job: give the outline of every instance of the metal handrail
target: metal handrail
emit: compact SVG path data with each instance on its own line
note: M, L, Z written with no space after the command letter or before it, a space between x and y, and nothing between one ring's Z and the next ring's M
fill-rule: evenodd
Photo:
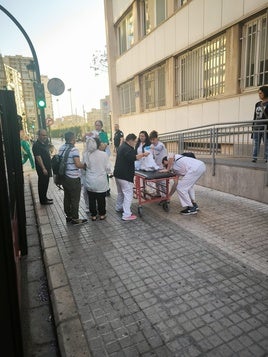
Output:
M264 119L260 121L257 121L231 122L209 125L200 126L188 129L171 132L163 133L159 135L159 139L166 145L168 151L177 152L191 151L199 157L211 158L212 162L212 174L215 175L215 171L216 157L246 159L250 159L252 156L253 143L252 138L253 128L259 132L265 145L260 145L259 159L263 159L265 155L264 150L268 137L268 119ZM268 175L268 164L267 166L267 177Z

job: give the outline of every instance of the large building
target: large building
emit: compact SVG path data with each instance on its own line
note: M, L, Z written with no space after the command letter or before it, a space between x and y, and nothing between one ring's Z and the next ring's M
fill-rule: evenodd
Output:
M268 83L268 0L134 0L104 0L106 25L112 122L117 122L125 133L156 129L159 133L163 133L217 123L252 120L254 104L258 99L257 88Z
M36 80L33 65L33 58L29 57L24 57L20 55L14 56L4 56L3 61L5 65L4 69L7 70L8 68L16 70L20 75L22 88L23 106L24 107L23 118L27 122L27 126L29 131L36 131L38 127L38 119L36 103L33 82ZM47 87L48 78L45 76L41 76L41 80L44 85L45 89L46 104L47 106L45 110L45 116L53 118L52 95L48 92ZM9 81L9 89L13 89L11 87L16 84ZM1 65L0 67L0 78L4 77L4 73L1 74ZM17 107L18 111L20 106L16 98ZM9 70L5 75L6 79L8 79Z

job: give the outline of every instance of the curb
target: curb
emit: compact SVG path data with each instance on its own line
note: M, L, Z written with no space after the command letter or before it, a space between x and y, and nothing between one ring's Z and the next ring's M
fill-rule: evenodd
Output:
M38 207L36 193L37 179L35 184L33 184L33 179L30 174L29 180L33 201L34 210L38 224L38 229L40 236L40 240L43 253L43 259L47 277L56 330L60 352L62 357L80 357L85 356L90 357L91 355L89 348L77 309L73 294L71 290L65 270L61 260L60 254L58 250L54 235L47 216L46 211Z

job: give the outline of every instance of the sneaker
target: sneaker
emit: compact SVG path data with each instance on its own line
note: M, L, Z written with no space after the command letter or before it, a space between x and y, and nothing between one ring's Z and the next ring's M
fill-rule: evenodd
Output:
M197 210L195 211L199 211L199 207L195 201L193 204L193 207Z
M130 216L122 218L122 220L127 221L134 220L138 217L137 216L133 214Z
M255 159L254 157L252 160L253 163L256 163L257 161L256 157Z
M66 223L71 223L72 219L71 217L66 217Z
M182 215L186 215L197 214L197 211L195 207L187 207L187 208L183 210L180 212Z
M83 224L87 222L87 219L72 219L71 222L73 225L78 225Z

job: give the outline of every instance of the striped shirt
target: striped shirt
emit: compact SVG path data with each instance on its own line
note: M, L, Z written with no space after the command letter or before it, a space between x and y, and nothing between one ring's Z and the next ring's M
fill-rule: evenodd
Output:
M74 162L74 158L76 157L80 158L79 151L76 147L73 146L69 153L67 160L66 167L65 175L69 177L70 178L76 178L81 177L81 172L79 168L77 168ZM63 152L63 156L64 156L64 152L69 146L69 144L63 144L59 149L58 155L59 154L60 156Z

